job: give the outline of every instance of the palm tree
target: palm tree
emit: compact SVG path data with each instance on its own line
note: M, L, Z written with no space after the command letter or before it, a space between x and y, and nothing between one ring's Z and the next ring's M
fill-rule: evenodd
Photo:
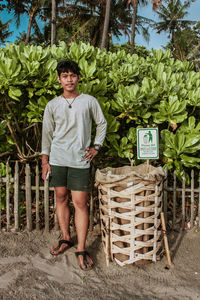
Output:
M106 44L107 37L109 25L110 19L110 14L111 4L112 0L106 0L106 9L104 23L102 38L101 47L100 47L101 49L105 48Z
M132 20L131 27L131 56L134 52L135 42L136 29L138 18L137 11L138 13L138 5L142 4L143 5L147 5L147 1L145 0L128 0L127 4L130 9L130 6L134 7L133 8ZM148 19L144 20L147 22L151 22L152 21Z
M76 34L81 33L84 37L84 34L89 35L91 44L95 46L100 46L102 41L103 31L105 18L106 6L106 0L83 0L77 1L73 1L65 2L65 5L61 8L59 8L62 16L62 21L68 24L68 26L72 26L75 24L79 24L79 28ZM112 7L110 11L110 16L109 21L107 20L109 25L107 31L114 36L119 37L123 34L129 35L130 31L131 16L126 4L127 0L114 0L110 3ZM58 20L58 25L59 23L60 20Z
M182 29L186 26L188 26L196 23L194 21L186 20L184 18L188 13L188 9L191 3L191 0L188 0L183 3L185 4L182 4L180 0L167 0L166 7L165 5L161 5L158 10L157 12L158 16L161 21L154 24L152 28L156 29L157 33L159 33L163 31L168 31L169 33L169 38L171 39L171 43L174 47L175 45L175 32L178 30Z
M0 21L0 43L5 43L5 39L6 39L13 33L11 32L10 32L8 28L9 28L9 23L12 21L10 20L3 24L1 20Z
M26 35L25 42L27 43L29 42L32 26L35 30L40 31L39 27L36 20L36 16L41 17L41 13L45 8L45 6L49 4L49 0L21 0L6 0L7 2L7 9L9 12L13 9L16 20L17 27L18 27L20 23L20 19L23 14L27 14L29 18L28 30Z
M52 9L51 24L51 45L55 44L56 40L56 0L52 0Z

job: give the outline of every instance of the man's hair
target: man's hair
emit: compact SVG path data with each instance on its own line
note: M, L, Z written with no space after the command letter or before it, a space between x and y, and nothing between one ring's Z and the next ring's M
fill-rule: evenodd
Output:
M57 66L58 77L59 76L60 78L61 73L64 72L69 72L69 71L74 73L75 74L80 75L80 69L77 63L71 60L66 60L64 61L60 61Z

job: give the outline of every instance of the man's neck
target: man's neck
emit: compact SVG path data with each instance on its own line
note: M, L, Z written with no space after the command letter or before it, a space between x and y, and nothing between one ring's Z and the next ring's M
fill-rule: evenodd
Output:
M63 94L64 97L67 98L73 98L78 96L79 95L81 94L77 91L70 92L64 91Z

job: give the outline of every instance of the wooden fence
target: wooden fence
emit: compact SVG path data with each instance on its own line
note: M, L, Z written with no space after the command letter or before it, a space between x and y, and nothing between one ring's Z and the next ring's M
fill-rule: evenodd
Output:
M40 176L38 164L34 169L30 170L30 165L26 163L24 175L20 175L18 162L16 162L12 172L8 163L6 165L6 176L0 178L0 230L9 231L11 230L16 231L23 230L24 227L29 231L43 229L48 232L52 228L58 230L59 227L56 215L56 198L54 188L49 187L49 181L42 182ZM186 188L185 178L183 178L181 187L177 185L177 179L176 174L174 171L173 181L169 176L166 169L166 177L164 183L164 191L163 208L166 221L170 224L171 222L173 229L179 222L184 229L186 224L190 224L190 228L197 224L200 228L200 181L198 187L195 187L194 169L191 172L191 186ZM92 229L93 221L94 200L93 193L90 194L90 229ZM21 178L23 178L23 184Z
M166 168L165 170L164 192L163 207L166 222L169 218L169 210L170 206L169 205L171 201L171 210L172 214L171 218L172 228L176 228L175 227L177 223L181 224L182 230L186 227L192 228L195 224L200 228L200 174L195 174L194 170L191 170L190 182L190 186L186 186L186 180L184 174L182 178L181 187L180 185L180 181L177 185L177 179L176 172L173 173L173 178L168 177L168 171Z

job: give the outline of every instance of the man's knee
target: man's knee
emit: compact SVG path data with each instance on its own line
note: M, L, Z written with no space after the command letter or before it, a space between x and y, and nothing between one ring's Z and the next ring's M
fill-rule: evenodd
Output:
M60 189L56 189L56 202L62 203L63 202L68 202L69 197L68 196L68 192L65 190Z
M87 208L87 201L83 200L77 200L73 202L74 204L75 209L81 209L82 210Z
M83 209L87 208L87 202L88 196L88 192L78 191L72 191L72 199L75 209L77 208L78 209Z

